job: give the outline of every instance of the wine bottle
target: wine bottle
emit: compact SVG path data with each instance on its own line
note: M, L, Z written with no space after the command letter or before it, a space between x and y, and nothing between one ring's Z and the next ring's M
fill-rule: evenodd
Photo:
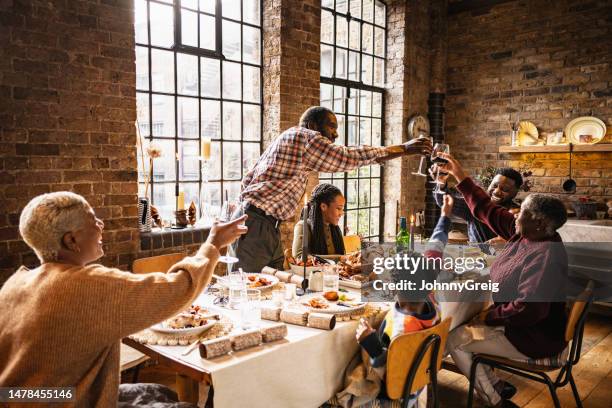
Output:
M407 222L406 217L400 217L400 226L399 231L396 237L396 249L398 253L403 251L407 251L410 246L410 235L407 228Z

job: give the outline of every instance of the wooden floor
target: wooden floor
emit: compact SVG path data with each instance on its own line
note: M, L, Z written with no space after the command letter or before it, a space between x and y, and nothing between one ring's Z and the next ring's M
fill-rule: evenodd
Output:
M612 317L590 315L586 323L580 363L573 370L575 380L585 408L608 408L612 406ZM499 373L500 377L508 380L518 388L518 392L512 401L523 408L548 408L553 406L551 397L547 389L544 385L504 373ZM468 380L463 376L443 369L439 374L441 408L465 407L467 400ZM141 370L138 381L160 383L175 388L175 377L172 372L159 366L151 366ZM569 385L563 389L558 390L559 398L563 407L576 407ZM474 403L474 407L482 407L482 404Z

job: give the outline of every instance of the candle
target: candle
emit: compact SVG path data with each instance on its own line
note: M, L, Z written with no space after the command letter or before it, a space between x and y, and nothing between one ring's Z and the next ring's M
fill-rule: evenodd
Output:
M414 251L414 214L411 214L410 219L410 250L413 251Z
M397 236L398 232L398 226L400 214L399 213L399 200L397 200L396 203L396 221L395 232L395 236Z
M201 151L201 155L204 161L205 160L209 160L211 156L211 138L209 137L204 137L202 138Z
M304 269L306 268L306 264L308 252L308 243L309 239L308 234L308 225L307 221L308 217L309 207L307 195L306 194L304 199L303 220L303 231L302 254L302 259L304 263ZM303 277L306 278L306 276Z
M184 210L184 192L180 191L182 192L179 192L177 203L177 210Z

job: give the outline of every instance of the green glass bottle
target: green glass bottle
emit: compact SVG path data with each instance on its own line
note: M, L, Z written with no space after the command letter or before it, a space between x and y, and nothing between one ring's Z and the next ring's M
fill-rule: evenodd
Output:
M410 247L410 236L409 232L407 228L407 222L406 217L400 217L400 226L399 231L396 237L396 249L398 253L404 251L408 251Z

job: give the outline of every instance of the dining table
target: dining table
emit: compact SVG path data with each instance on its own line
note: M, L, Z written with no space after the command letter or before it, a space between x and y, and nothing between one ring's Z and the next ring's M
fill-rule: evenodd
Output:
M338 322L333 330L323 330L299 325L287 324L287 335L284 339L239 351L234 351L224 356L208 359L202 358L197 347L185 355L189 346L144 344L128 337L122 341L178 373L177 390L182 401L197 402L199 407L239 407L243 406L272 408L319 407L342 389L346 367L358 351L358 344L355 338L358 320L352 319ZM468 293L450 301L445 301L443 293L436 293L441 309L442 318L452 317L451 330L468 321L482 310L486 303L482 301L482 294ZM240 333L240 311L215 305L215 295L205 291L193 303L229 318L235 323L230 334ZM391 304L387 304L374 319L380 320ZM261 329L278 322L260 320ZM488 270L482 270L479 279L487 279ZM348 288L349 292L361 294L360 289Z

